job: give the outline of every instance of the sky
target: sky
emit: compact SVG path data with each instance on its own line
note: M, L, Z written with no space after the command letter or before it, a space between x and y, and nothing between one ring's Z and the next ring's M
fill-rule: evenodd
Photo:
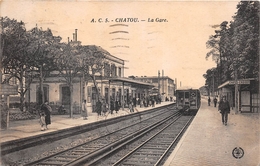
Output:
M60 36L66 42L73 39L73 34L77 28L77 39L84 45L95 45L100 46L116 57L125 60L125 65L124 76L157 76L159 71L165 75L177 81L177 87L184 86L199 88L205 84L205 80L203 77L207 70L216 66L215 62L210 58L206 60L206 53L210 51L206 47L206 43L210 35L214 35L215 29L211 26L218 25L224 21L230 22L237 11L236 6L239 1L140 1L99 1L69 0L65 1L57 0L3 0L0 3L0 15L25 22L26 28L28 30L36 26L41 27L45 30L49 27L55 36Z

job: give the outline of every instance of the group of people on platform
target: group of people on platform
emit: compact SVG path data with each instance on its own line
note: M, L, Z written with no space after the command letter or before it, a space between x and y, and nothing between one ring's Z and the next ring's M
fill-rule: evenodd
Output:
M114 100L112 99L111 98L109 108L108 105L105 99L102 99L102 101L98 100L96 103L96 109L95 109L98 115L98 116L102 116L106 115L107 112L112 113L110 114L118 113L118 112L122 106L122 103L118 100ZM142 99L133 97L135 98L129 99L129 100L124 102L124 108L128 108L130 112L134 112L134 108L138 106L136 105L140 105L140 107L147 107L151 106L154 107L155 105L155 103L161 103L161 100L156 100L152 97L142 98Z
M139 98L134 97L129 100L124 102L124 107L129 109L130 112L134 112L134 108L138 105L140 105L140 109L142 107L148 107L150 106L155 107L155 104L160 104L161 102L161 98L157 96L149 96L145 97ZM110 101L110 105L108 107L108 104L104 98L103 99L99 99L96 103L95 110L96 111L98 116L105 116L108 112L112 114L117 113L119 113L118 112L122 106L122 104L119 100L115 100L111 99ZM45 103L41 105L40 112L40 119L39 124L40 122L41 130L43 131L48 129L47 125L51 124L51 116L52 109L50 105L49 106L48 101L45 102ZM81 107L81 116L83 117L83 121L88 119L88 113L86 100L83 100ZM166 97L165 101L169 101L168 97L167 99Z
M220 120L222 120L222 124L225 125L227 125L228 117L229 112L230 114L230 105L228 101L227 100L226 96L222 96L221 101L220 99L219 103L218 103L218 100L216 96L213 100L214 104L214 108L215 107L217 106L217 102L219 105L218 106L218 110L221 114L222 119ZM211 100L209 96L208 99L208 106L210 106Z

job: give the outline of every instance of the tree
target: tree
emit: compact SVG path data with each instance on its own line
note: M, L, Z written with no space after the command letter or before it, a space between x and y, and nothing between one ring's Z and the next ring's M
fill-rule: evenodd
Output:
M73 97L73 82L77 77L78 79L80 71L82 71L82 68L79 50L78 51L77 46L75 46L71 43L65 44L67 43L61 43L60 46L60 51L57 55L55 59L55 62L58 72L59 70L60 76L64 78L66 82L69 87L70 91L70 104L69 102L70 108L70 116L72 119L73 113L72 105Z
M214 92L217 88L216 79L217 81L217 73L216 75L217 71L217 68L211 68L213 69L208 69L206 73L205 75L204 73L203 77L206 79L205 84L207 86L208 90L208 94L209 96L211 91L211 93L215 93Z
M98 74L100 74L102 78L102 72L104 68L106 59L105 60L105 55L109 55L109 52L106 51L100 47L93 45L89 45L87 46L82 46L78 47L78 48L80 52L81 59L83 72L86 76L91 78L93 82L95 88L98 95L98 100L101 96L100 93L98 89L98 84L96 80L97 73Z
M228 80L236 78L257 78L259 71L258 72L259 66L258 60L259 56L259 1L241 1L237 6L238 11L229 25L227 21L222 22L220 25L220 30L216 30L214 35L210 36L206 44L208 48L212 49L206 54L206 59L212 56L213 60L217 63L217 67L219 72L220 84Z
M25 77L25 73L29 71L30 69L30 65L28 62L29 58L26 53L26 48L29 44L28 35L26 32L25 26L23 22L18 22L17 20L8 18L9 17L1 17L2 32L1 37L2 35L1 43L3 51L2 53L3 55L2 64L5 71L8 75L4 81L8 83L11 78L16 78L19 82L19 88L18 92L20 95L20 110L23 111L24 105L25 97L24 97L27 90L27 86L26 88L24 82Z
M230 60L232 56L232 52L230 51L232 47L232 43L229 41L231 40L229 26L228 28L228 23L226 20L219 25L220 29L221 30L215 30L215 35L211 35L206 43L207 48L208 48L212 49L206 54L206 59L208 59L211 55L212 57L212 59L216 62L217 66L217 71L218 75L217 84L219 85L224 82L231 78L229 76L230 68L227 66L229 66Z
M31 65L34 70L34 72L38 73L39 79L40 91L39 89L40 96L39 100L39 104L41 104L46 100L45 95L43 89L43 79L52 71L56 69L56 67L54 61L56 54L58 54L60 41L61 41L61 37L57 36L53 36L53 35L50 29L44 30L43 29L36 26L36 27L31 29L28 33L30 36L30 43L27 48L26 52L30 58L29 57L29 61Z
M259 62L258 64L259 52L259 1L241 1L237 6L238 11L234 17L234 21L232 22L234 33L232 37L232 41L234 46L232 50L234 53L234 59L232 64L234 67L237 66L238 74L238 78L256 78L258 75L258 68Z

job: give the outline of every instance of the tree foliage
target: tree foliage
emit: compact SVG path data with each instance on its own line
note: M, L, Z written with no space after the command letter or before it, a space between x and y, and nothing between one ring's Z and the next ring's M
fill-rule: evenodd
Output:
M207 40L206 45L210 50L206 55L206 60L211 56L217 65L218 77L218 85L230 79L234 79L235 75L235 71L238 71L238 79L247 78L257 78L258 74L259 48L259 1L240 1L237 6L237 12L230 23L223 21L220 25L219 30L215 30L215 34L210 36L208 42ZM206 82L211 75L205 74Z
M82 65L83 72L86 76L91 78L94 84L94 86L98 95L98 98L100 98L100 93L98 89L98 84L96 80L96 75L99 74L100 74L102 78L102 72L104 68L104 65L106 60L105 55L109 54L108 52L102 49L102 48L95 45L88 45L86 46L79 46L79 48L78 48L81 54L80 54Z
M28 87L25 87L24 83L25 73L30 71L30 67L29 58L26 53L26 49L29 43L30 43L28 34L27 34L24 23L22 21L20 22L14 19L10 19L7 17L1 17L2 33L1 32L2 37L1 46L2 44L3 51L2 64L4 68L6 73L8 73L8 75L3 82L8 83L11 78L15 78L19 81L20 87L17 92L20 94L20 110L23 111L25 97L24 97Z

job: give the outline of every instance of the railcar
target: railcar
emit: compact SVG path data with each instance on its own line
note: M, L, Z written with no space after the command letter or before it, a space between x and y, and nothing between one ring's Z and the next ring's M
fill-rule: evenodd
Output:
M195 115L199 109L200 107L201 102L201 98L200 91L198 89L194 89L189 88L185 89L180 89L176 90L176 104L177 108L181 110L184 114L191 115Z

